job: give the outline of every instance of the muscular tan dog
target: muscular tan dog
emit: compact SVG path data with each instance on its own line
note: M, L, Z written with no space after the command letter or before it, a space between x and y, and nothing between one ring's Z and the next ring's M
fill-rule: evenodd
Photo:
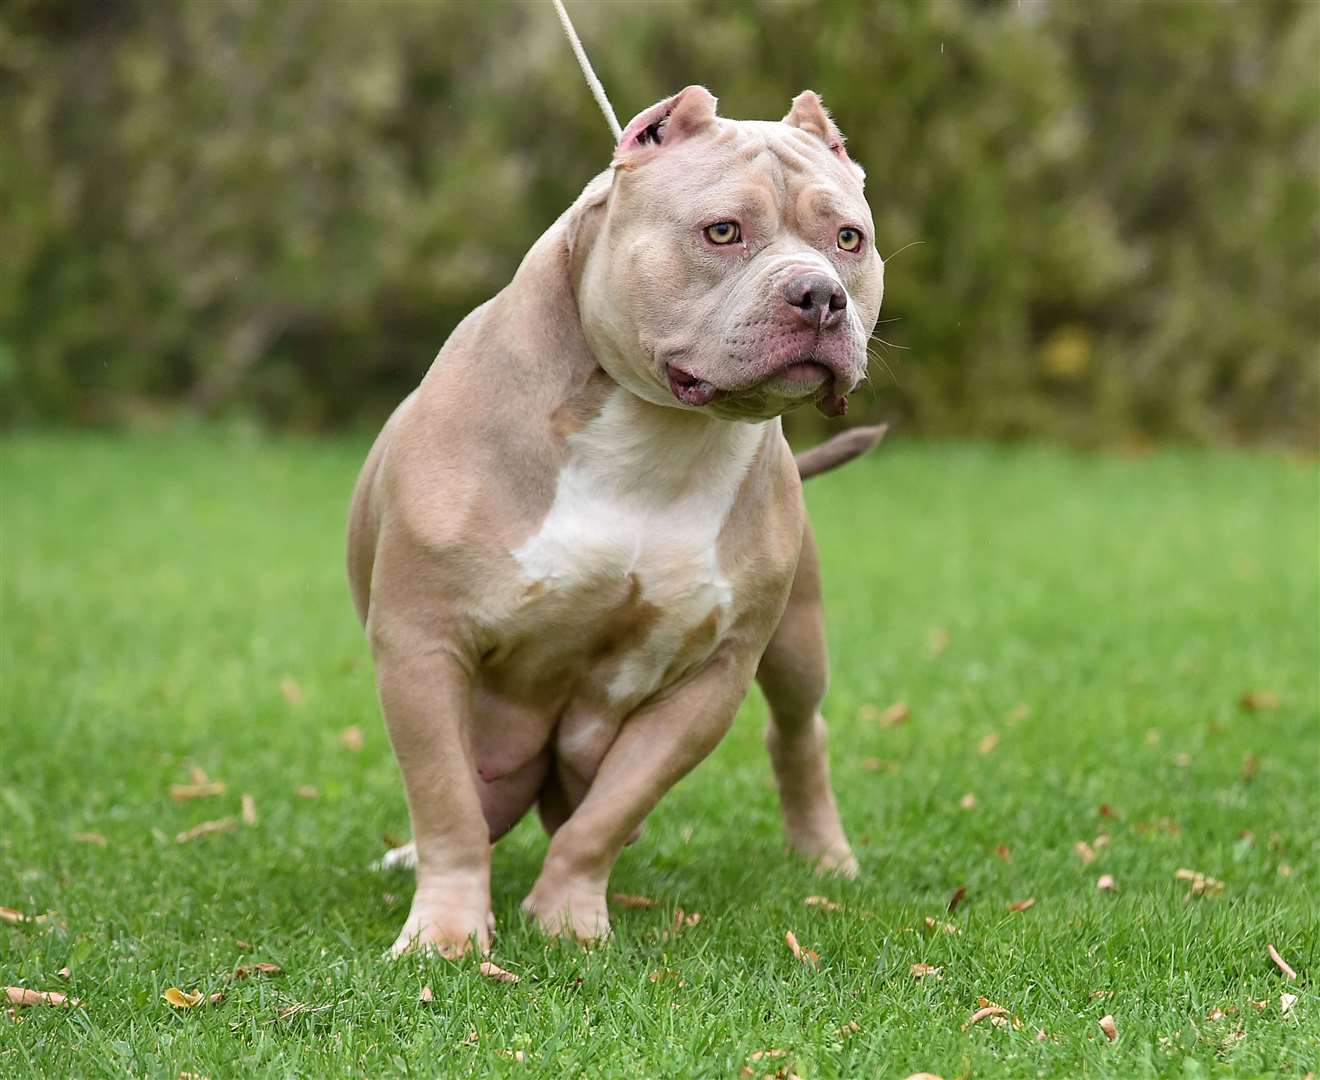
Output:
M714 97L695 85L639 114L624 131L611 165L531 248L508 288L466 318L444 346L422 383L389 420L364 465L351 507L348 561L354 599L373 651L382 708L406 786L415 840L392 859L416 864L416 896L393 951L427 947L451 956L491 944L490 845L535 804L551 839L541 873L522 906L544 930L589 940L607 934L606 882L620 851L664 793L708 754L724 735L755 676L770 703L769 743L790 847L822 869L852 876L857 870L831 794L821 702L827 677L816 551L804 517L800 478L865 451L880 432L852 432L796 464L782 433L779 414L806 402L838 415L864 375L867 343L881 304L884 274L858 169L814 92L801 93L782 122L738 122L717 117Z

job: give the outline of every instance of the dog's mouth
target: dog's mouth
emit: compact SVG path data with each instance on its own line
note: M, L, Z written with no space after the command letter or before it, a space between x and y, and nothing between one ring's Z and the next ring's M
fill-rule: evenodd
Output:
M816 397L816 406L829 417L843 415L847 410L847 395L834 392L835 372L825 364L812 358L801 358L789 362L756 384L757 388L773 389L778 397L805 400ZM692 407L703 407L730 391L723 391L710 382L672 364L666 364L666 372L669 388L677 400Z

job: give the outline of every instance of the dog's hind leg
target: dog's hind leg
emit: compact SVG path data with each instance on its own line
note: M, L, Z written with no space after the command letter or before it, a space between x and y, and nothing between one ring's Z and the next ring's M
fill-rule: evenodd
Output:
M790 847L820 870L853 877L859 868L843 831L830 782L826 724L819 710L828 685L828 658L826 648L817 549L808 523L788 605L761 659L757 676L769 706L770 720L765 735L780 794L784 825Z

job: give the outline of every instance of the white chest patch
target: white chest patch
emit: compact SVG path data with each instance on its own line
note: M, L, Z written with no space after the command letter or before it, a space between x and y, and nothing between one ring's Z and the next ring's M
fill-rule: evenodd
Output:
M592 617L591 593L606 583L622 582L632 574L641 585L641 596L664 613L639 645L623 657L608 689L614 703L639 700L655 691L686 636L717 611L717 637L726 630L734 593L719 564L717 542L747 471L765 435L764 424L728 423L643 403L626 391L616 390L598 415L569 439L570 454L558 477L554 502L538 531L513 553L525 578L556 594L581 595L583 617Z

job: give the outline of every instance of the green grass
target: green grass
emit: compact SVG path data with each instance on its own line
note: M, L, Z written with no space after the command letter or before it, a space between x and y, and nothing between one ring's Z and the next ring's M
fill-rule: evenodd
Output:
M822 882L784 855L755 699L711 760L666 798L615 870L613 889L659 898L661 910L617 911L613 940L591 951L539 939L517 914L546 846L535 821L526 821L495 850L496 962L522 976L515 986L481 979L473 962L381 959L407 911L411 881L369 871L387 833L407 835L406 807L376 706L370 666L340 572L344 508L364 444L254 441L218 433L123 440L29 436L1 443L3 548L0 744L0 905L53 914L47 923L0 927L3 983L70 990L82 1009L27 1008L18 1024L0 1015L0 1075L447 1075L735 1077L754 1051L782 1047L788 1056L757 1061L757 1076L785 1067L802 1077L1009 1076L1298 1076L1320 1065L1320 726L1317 715L1317 477L1315 465L1267 455L1169 452L1138 460L1043 450L895 444L808 489L824 562L835 676L828 707L838 800L864 869L856 883ZM175 835L202 820L237 814L241 792L254 795L260 823L184 844ZM177 804L167 794L196 765L229 786L224 796ZM160 999L169 985L227 993L220 1006L179 1013ZM1008 1007L1024 1027L962 1027L982 995ZM1186 901L1180 866L1222 879L1224 893ZM954 934L919 932L965 884ZM231 981L235 965L258 958L282 965L282 977ZM818 971L794 962L783 942L787 928L821 957ZM703 918L672 941L659 939L677 905ZM911 705L907 724L884 728L872 713L900 699ZM1279 708L1245 712L1238 698L1260 688L1278 693ZM1288 985L1266 955L1273 942L1300 974ZM1084 869L1073 844L1111 838ZM338 737L360 724L366 747L354 754ZM825 913L802 902L823 892L843 906ZM1110 1044L1096 1021L1113 1014L1121 1037ZM912 978L915 962L940 966L943 978ZM1290 1015L1279 1012L1283 991L1299 995ZM319 1009L279 1018L295 1002Z

